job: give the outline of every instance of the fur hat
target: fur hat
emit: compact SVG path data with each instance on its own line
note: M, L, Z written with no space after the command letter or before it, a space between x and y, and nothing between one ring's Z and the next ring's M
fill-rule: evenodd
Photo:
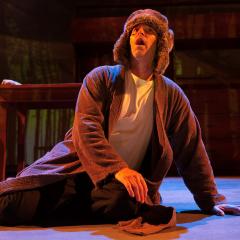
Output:
M126 67L129 67L130 55L130 45L129 40L132 29L139 24L146 24L153 28L156 32L158 36L157 43L157 47L156 54L154 62L154 74L163 74L167 67L169 63L169 53L172 49L173 45L174 37L173 31L168 27L168 21L166 17L159 12L155 10L149 9L145 9L143 10L138 10L132 13L127 19L124 26L124 30L120 37L116 42L113 49L114 61L123 65Z

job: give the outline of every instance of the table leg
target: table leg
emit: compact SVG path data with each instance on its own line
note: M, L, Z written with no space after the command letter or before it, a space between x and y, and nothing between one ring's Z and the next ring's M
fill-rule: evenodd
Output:
M26 133L27 115L27 111L25 110L21 110L23 111L17 111L18 125L18 137L17 144L18 142L17 149L17 172L21 171L25 166L25 143Z
M4 180L6 176L6 164L7 152L6 154L7 148L7 111L4 107L0 105L0 181Z

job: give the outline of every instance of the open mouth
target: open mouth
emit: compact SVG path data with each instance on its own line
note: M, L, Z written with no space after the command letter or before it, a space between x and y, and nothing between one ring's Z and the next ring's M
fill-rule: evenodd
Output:
M143 39L142 38L138 38L135 42L136 45L141 46L145 45L145 43Z

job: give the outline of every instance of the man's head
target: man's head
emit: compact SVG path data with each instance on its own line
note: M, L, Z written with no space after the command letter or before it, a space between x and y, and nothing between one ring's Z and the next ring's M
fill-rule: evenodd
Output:
M157 11L150 9L146 9L142 10L138 10L132 13L128 18L124 26L124 30L117 42L115 43L113 51L114 55L114 60L118 63L122 64L129 68L130 64L131 55L133 55L133 48L130 44L131 39L134 34L138 28L143 26L147 27L153 31L156 36L157 40L154 57L153 65L155 74L163 74L168 65L169 61L169 52L171 51L173 44L173 33L168 27L168 21L166 17ZM140 43L141 45L141 40L136 40Z
M153 68L153 63L155 59L157 45L157 41L158 37L157 33L153 28L146 24L141 24L141 23L133 27L133 28L130 35L130 60L131 64L130 68L134 66L137 62L137 64L141 63L145 65L147 67Z

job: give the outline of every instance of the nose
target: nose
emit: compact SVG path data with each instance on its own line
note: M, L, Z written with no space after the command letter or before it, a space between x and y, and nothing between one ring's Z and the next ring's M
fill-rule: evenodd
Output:
M144 35L145 35L145 32L143 27L141 27L137 30L137 34Z

